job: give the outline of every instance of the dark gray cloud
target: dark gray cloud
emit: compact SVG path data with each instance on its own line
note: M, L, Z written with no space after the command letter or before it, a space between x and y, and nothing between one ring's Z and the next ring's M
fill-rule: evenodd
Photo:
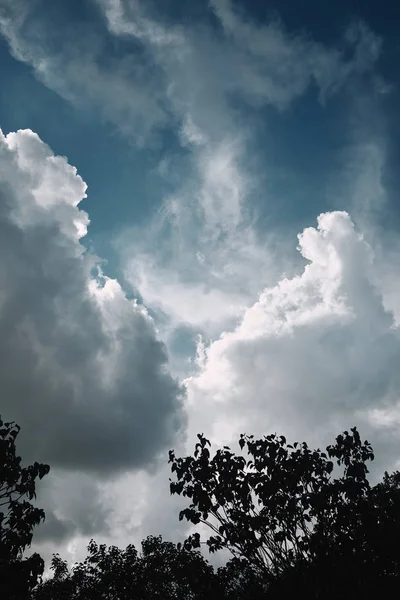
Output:
M57 517L51 509L47 509L46 514L45 521L38 527L35 533L35 544L41 544L50 540L58 544L70 538L73 534L77 532L77 527L74 521L70 520L64 520Z
M110 535L110 518L111 506L102 495L102 486L98 480L90 474L53 470L50 476L44 479L38 488L37 504L45 510L46 520L36 529L34 541L35 545L52 544L59 544L77 535L84 536L88 538L106 535Z
M144 308L127 299L116 281L94 276L97 260L83 249L79 239L85 232L88 217L77 206L87 187L65 159L55 156L32 132L26 131L0 138L0 251L2 259L0 269L0 350L1 412L5 418L16 420L22 427L19 449L26 460L42 460L56 467L107 474L126 469L144 467L171 443L183 423L182 390L169 373L165 347L157 338L153 322Z

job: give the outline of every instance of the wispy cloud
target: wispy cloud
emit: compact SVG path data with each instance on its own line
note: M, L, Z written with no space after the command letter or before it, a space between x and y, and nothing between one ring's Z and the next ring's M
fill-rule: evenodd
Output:
M79 107L97 111L100 116L116 126L122 132L141 144L150 138L152 129L165 127L168 117L158 80L151 77L145 56L137 55L133 52L117 56L110 56L104 34L99 27L91 23L84 25L78 22L73 28L61 23L57 23L57 37L53 31L54 25L48 18L46 9L41 10L40 3L31 3L24 0L3 0L0 6L0 31L7 40L14 57L32 67L37 78L66 100Z
M168 35L159 23L142 18L138 2L131 6L123 2L102 2L110 29L116 35L138 38L151 49L156 63L161 66L168 84L167 95L171 111L177 116L181 142L193 157L186 163L187 177L180 189L167 199L148 232L129 231L121 240L127 265L127 279L140 290L149 305L166 313L172 320L194 325L210 333L238 317L263 285L274 280L287 265L272 258L270 246L283 244L271 233L260 240L253 225L257 215L254 198L260 199L264 195L246 157L253 126L248 111L266 106L283 111L314 82L319 86L321 100L337 91L355 74L370 69L379 54L379 40L362 25L346 33L346 44L353 49L352 58L346 59L342 50L324 47L303 36L291 36L277 21L263 27L239 18L227 1L212 4L222 32L196 27L175 30ZM238 98L247 103L247 112L234 107ZM160 252L155 251L153 239L158 239ZM153 38L155 29L158 33L157 42Z
M104 14L110 33L122 38L135 40L136 46L111 59L107 54L103 37L96 28L82 30L82 24L75 33L65 26L54 39L45 12L25 0L3 0L0 15L1 32L6 38L15 57L31 65L40 80L72 102L89 104L99 108L105 117L131 136L143 141L143 136L154 127L162 127L175 116L183 123L191 122L202 133L207 132L214 140L235 121L230 102L232 94L240 95L245 102L256 107L268 104L284 110L294 98L303 94L313 80L317 85L322 98L336 91L354 76L370 69L380 54L380 41L366 26L359 24L348 29L343 41L346 51L323 46L304 36L292 36L276 21L262 27L239 17L228 0L215 0L211 5L222 27L222 33L194 25L190 27L166 26L147 12L142 3L119 0L96 0Z

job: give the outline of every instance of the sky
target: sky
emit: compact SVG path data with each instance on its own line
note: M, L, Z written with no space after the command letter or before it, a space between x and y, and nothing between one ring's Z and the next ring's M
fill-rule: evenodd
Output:
M0 0L0 353L1 415L22 425L19 450L26 462L37 460L51 464L51 473L40 485L37 502L46 510L46 523L37 529L35 546L47 559L54 550L72 561L83 556L89 539L124 546L154 533L179 542L189 531L177 518L182 501L169 495L168 449L184 455L192 453L197 433L204 433L216 446L236 443L240 433L263 435L274 432L318 446L329 444L338 433L355 425L377 450L373 476L400 466L400 281L398 275L400 244L399 171L400 143L398 22L400 11L398 4L343 0L325 5L313 0L270 2L249 0Z

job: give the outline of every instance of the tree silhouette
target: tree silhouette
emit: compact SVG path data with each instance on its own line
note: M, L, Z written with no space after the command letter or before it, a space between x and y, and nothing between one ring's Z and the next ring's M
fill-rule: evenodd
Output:
M355 428L340 435L324 451L310 449L306 443L288 444L283 436L271 435L258 439L241 434L239 441L241 451L246 450L247 457L234 453L226 446L211 455L209 441L200 434L192 456L177 458L172 450L169 457L175 480L171 482L171 492L189 498L189 506L180 512L180 517L195 525L202 523L212 531L204 542L212 553L225 547L234 555L225 565L215 570L198 550L202 541L199 532L192 533L182 545L164 541L161 536L144 539L140 552L131 544L124 550L90 541L87 558L71 568L56 554L51 562L52 578L38 584L31 595L32 600L279 600L298 596L313 599L335 600L353 598L376 598L378 594L392 597L400 583L400 473L385 474L381 482L373 486L369 484L367 463L374 458L371 445L362 439Z
M372 488L368 482L366 462L374 459L370 443L361 441L357 428L338 436L334 444L327 447L325 452L310 449L306 443L288 444L283 436L269 435L261 439L240 435L239 446L247 450L248 458L233 453L226 445L211 457L208 440L200 434L192 457L178 458L170 451L169 460L176 479L170 483L171 493L187 497L191 504L178 515L193 524L204 524L213 532L205 542L212 553L226 547L234 556L233 571L239 575L247 570L263 589L268 590L268 597L301 590L312 597L335 598L352 590L368 594L374 589L392 586L399 576L400 556L398 541L400 522L400 474L385 475L383 482ZM199 533L193 533L185 542L185 548L199 548L201 542Z
M88 547L88 555L84 561L75 565L70 571L66 563L56 554L52 562L53 577L38 586L34 595L35 600L151 600L207 600L216 597L216 580L213 569L199 552L189 551L170 542L163 541L161 536L148 536L142 543L140 554L132 544L123 551L114 546L98 545L92 540Z
M36 479L44 477L49 471L49 467L35 462L32 466L21 467L21 458L16 455L16 439L20 430L19 426L14 423L5 423L0 420L0 597L10 600L27 598L30 591L36 584L44 569L44 563L40 556L36 553L25 559L23 555L26 548L30 546L34 527L44 520L44 511L34 506L30 502L35 496Z

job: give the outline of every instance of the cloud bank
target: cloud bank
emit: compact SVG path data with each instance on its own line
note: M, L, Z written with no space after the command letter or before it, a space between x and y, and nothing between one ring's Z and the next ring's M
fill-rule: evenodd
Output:
M0 377L2 384L2 411L5 418L16 420L22 427L20 451L30 459L46 461L54 467L92 472L102 475L145 466L170 445L184 423L182 408L183 391L169 373L167 353L145 308L127 299L118 282L101 275L99 260L84 248L80 241L87 231L88 217L78 206L85 195L86 185L65 158L57 156L30 130L0 136L0 251L2 258L0 270Z
M212 438L219 443L229 442L244 431L261 435L267 431L282 431L292 437L308 439L317 444L323 443L342 428L356 423L377 445L385 447L384 461L395 462L398 458L398 446L396 442L397 418L390 419L389 414L397 415L400 389L399 363L400 357L400 332L394 325L394 316L384 308L382 291L375 286L374 252L354 226L347 212L332 212L319 215L317 228L307 228L299 236L299 250L307 262L301 274L289 279L284 278L274 287L265 289L254 304L246 310L239 324L234 330L225 332L209 345L199 347L198 361L200 372L188 380L189 401L194 414L192 418L198 430L202 414L204 427L210 434L205 415L213 413Z

